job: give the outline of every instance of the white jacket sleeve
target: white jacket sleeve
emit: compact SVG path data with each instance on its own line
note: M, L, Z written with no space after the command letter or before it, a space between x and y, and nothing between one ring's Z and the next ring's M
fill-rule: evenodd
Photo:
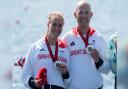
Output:
M25 86L29 88L31 87L29 85L28 82L31 76L32 78L33 76L33 72L31 64L31 60L33 59L33 55L32 50L33 49L32 46L31 46L27 53L26 58L25 65L24 63L23 70L22 79L24 83Z
M108 53L107 48L107 44L105 40L104 41L103 37L99 37L99 41L100 45L99 46L99 51L98 49L100 56L100 57L103 61L103 64L99 67L98 71L102 73L107 74L110 72L110 68L109 61L107 57Z
M69 86L71 81L70 72L70 52L68 48L66 50L66 55L67 63L67 67L69 75L69 78L65 79L64 80L64 84L67 88Z

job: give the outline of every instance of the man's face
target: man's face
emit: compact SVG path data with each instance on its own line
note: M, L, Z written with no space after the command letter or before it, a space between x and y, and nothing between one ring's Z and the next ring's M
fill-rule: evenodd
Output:
M88 4L84 4L79 6L78 7L75 12L74 15L77 20L78 24L78 25L83 26L89 26L90 20L92 16L92 14L90 6Z
M48 22L48 31L49 29L48 34L53 36L56 37L57 37L61 34L63 26L63 20L62 19L58 17L54 17L53 19Z

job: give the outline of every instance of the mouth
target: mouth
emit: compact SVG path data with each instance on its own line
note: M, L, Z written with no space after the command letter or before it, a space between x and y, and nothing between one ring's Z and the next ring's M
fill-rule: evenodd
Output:
M58 35L62 34L59 32L54 32L54 34Z
M80 19L80 22L84 22L82 23L88 22L88 19Z

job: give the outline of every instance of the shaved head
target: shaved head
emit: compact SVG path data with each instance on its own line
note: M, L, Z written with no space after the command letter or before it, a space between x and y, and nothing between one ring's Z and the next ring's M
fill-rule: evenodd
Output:
M91 7L89 3L86 1L82 0L78 2L76 7L75 10L76 12L80 7L84 6L87 6L91 12Z
M84 29L89 27L90 20L93 14L91 10L91 8L90 4L86 1L82 1L84 0L78 2L74 12L74 15L78 23L79 27L84 28Z

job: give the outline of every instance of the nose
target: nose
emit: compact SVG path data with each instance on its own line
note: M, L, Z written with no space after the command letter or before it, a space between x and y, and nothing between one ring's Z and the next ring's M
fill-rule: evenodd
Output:
M84 18L87 18L87 15L84 14L80 17Z
M86 12L82 14L82 17L87 17L88 15Z

